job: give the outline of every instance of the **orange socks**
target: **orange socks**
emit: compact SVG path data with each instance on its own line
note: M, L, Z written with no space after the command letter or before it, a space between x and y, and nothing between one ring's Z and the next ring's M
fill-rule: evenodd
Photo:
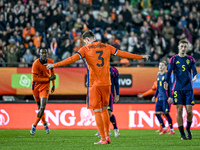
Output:
M103 113L100 111L96 111L98 112L94 112L95 116L95 118L98 130L100 132L101 138L104 142L105 140L105 135L104 128L104 124L103 119L101 114Z
M106 137L107 136L109 136L109 130L110 118L108 112L108 110L106 109L102 111L102 116L104 123L104 128Z

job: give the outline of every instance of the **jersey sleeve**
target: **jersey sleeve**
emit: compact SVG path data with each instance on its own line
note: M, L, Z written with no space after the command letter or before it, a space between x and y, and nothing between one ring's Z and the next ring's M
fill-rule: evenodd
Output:
M195 60L193 57L192 61L192 65L193 77L197 75L196 65Z
M55 75L54 68L51 68L51 76ZM52 85L55 86L55 80L52 80ZM52 62L53 63L54 63L53 59Z
M116 54L118 50L118 49L110 45L106 44L109 49L111 53L111 55L116 55Z
M115 47L112 46L107 44L107 45L111 52L111 54L117 56L126 58L131 59L141 59L144 57L142 55L138 55L123 51L120 50L115 48Z
M168 70L165 76L165 80L168 84L169 82L172 71L174 68L174 61L175 57L172 57L169 62L167 69Z
M54 67L66 66L67 65L73 63L78 60L80 59L80 55L77 53L72 56L64 60L54 64Z
M119 74L116 73L115 76L114 80L114 84L116 92L116 95L119 95L119 80L118 82L119 78Z
M158 96L159 88L157 88L155 94L154 93L154 97L157 97ZM158 87L158 81L157 83L157 87Z
M39 73L38 68L37 70L38 67L36 66L38 66L36 62L34 62L32 66L32 74L34 74L38 75Z
M171 78L168 85L168 92L167 90L168 96L169 97L173 98L172 97L172 89L173 83L172 85Z
M84 47L80 48L78 52L76 53L79 54L80 58L84 58L85 56L85 51L87 50L86 46L82 46Z
M117 56L130 59L141 59L144 57L142 55L138 55L127 52L119 50L118 50L114 53L116 53L116 57Z
M54 67L58 67L67 65L73 63L81 58L85 57L85 51L86 47L84 45L76 54L66 59L55 64L54 63Z

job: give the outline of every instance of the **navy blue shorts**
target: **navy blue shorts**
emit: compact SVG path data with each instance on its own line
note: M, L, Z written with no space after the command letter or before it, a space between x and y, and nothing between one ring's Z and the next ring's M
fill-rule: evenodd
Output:
M168 104L167 100L158 100L156 103L156 112L158 112L169 113L170 111L170 106L172 105Z
M193 91L191 90L181 90L177 91L174 91L173 94L173 104L176 105L180 104L181 105L193 105L195 104L194 95Z
M109 103L108 110L112 112L113 110L113 100L114 98L112 92L110 95Z

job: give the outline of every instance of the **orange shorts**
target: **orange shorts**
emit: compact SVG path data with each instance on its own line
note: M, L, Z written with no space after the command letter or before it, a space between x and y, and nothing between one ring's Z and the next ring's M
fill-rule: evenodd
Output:
M44 85L42 86L38 85L33 88L32 89L33 96L35 101L37 102L40 101L40 98L49 98L49 85Z
M109 86L95 86L89 87L89 91L87 92L89 92L87 96L87 108L90 109L102 109L104 106L108 106L109 105L109 101L111 89L111 88L110 84Z

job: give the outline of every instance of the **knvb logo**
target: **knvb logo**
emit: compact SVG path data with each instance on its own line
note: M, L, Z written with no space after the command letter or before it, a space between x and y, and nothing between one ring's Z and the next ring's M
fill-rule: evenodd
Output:
M10 120L9 114L3 109L0 109L0 126L3 126L8 124Z
M12 87L15 88L31 88L32 74L13 74L12 77Z
M130 74L120 74L119 76L119 80L118 80L120 88L121 87L127 87L125 88L129 87L132 87L132 75ZM87 82L88 78L87 80L87 75L85 75L85 87L87 87L88 81Z
M22 86L26 87L30 87L31 83L31 79L27 76L28 75L22 74L20 78L19 84Z

